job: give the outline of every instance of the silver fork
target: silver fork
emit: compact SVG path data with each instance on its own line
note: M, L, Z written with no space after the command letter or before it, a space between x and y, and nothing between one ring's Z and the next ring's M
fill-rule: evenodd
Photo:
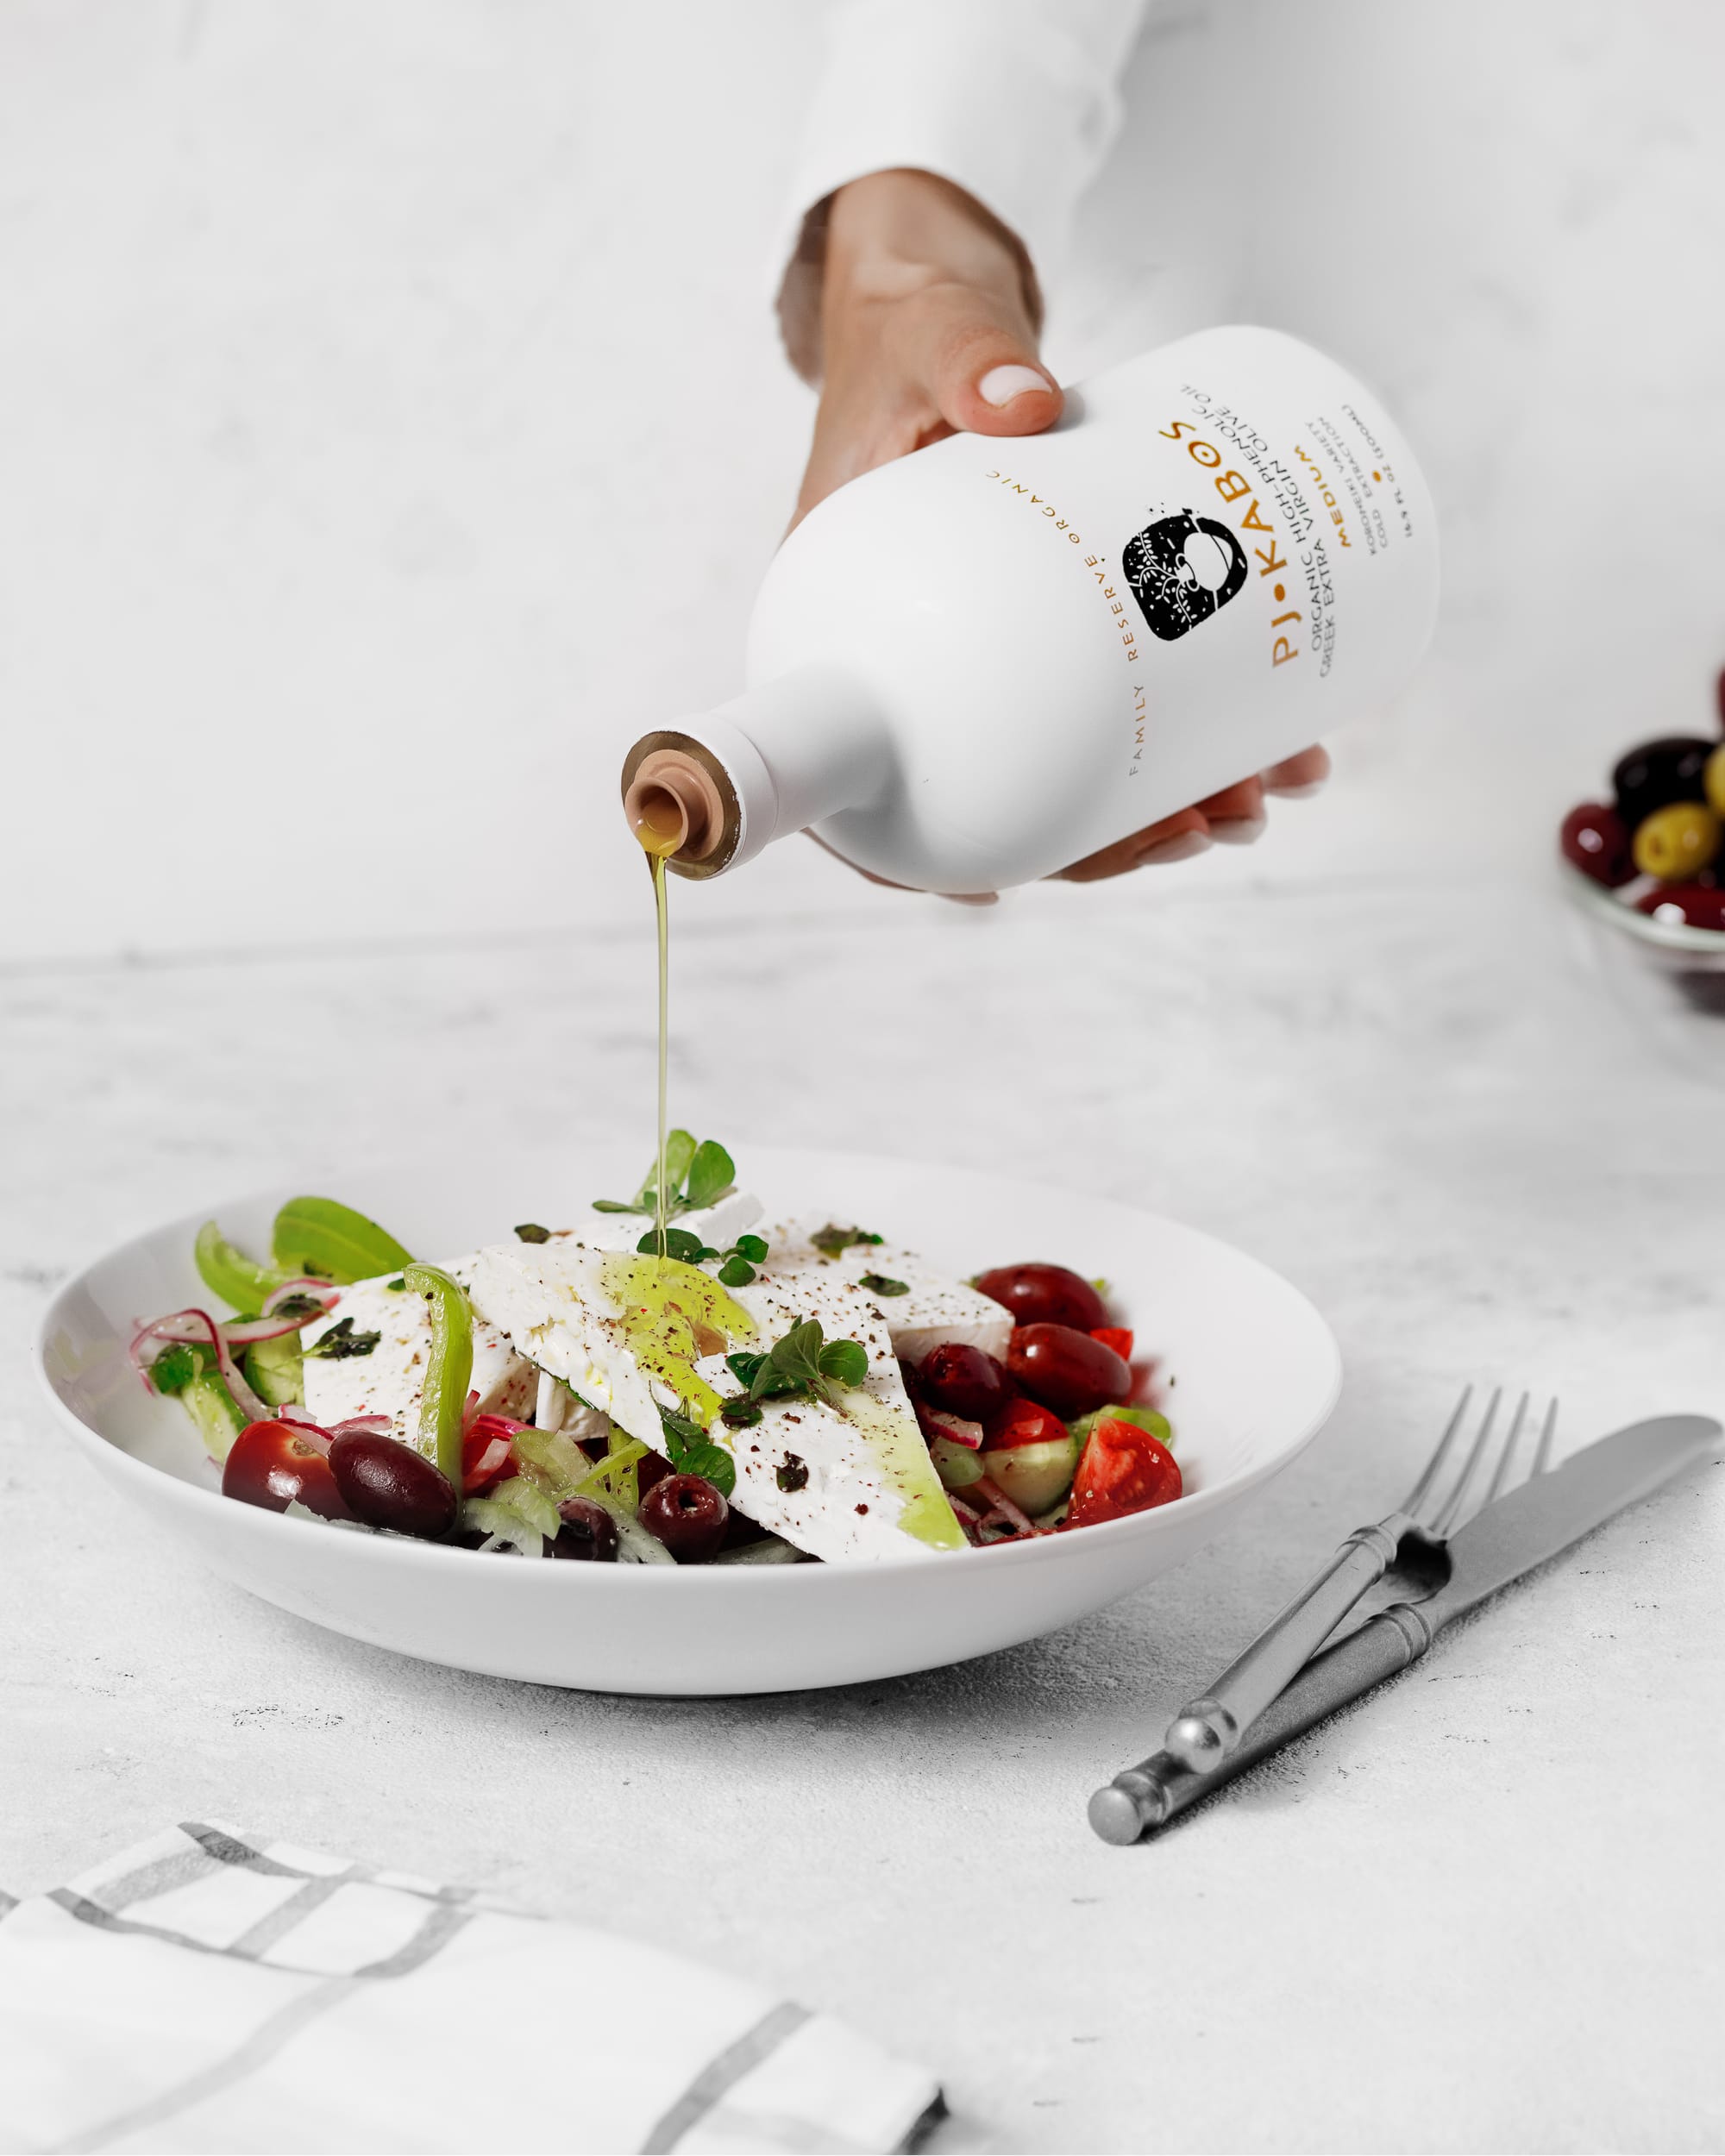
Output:
M1445 1466L1466 1418L1474 1389L1468 1386L1418 1481L1401 1507L1377 1524L1355 1530L1326 1566L1201 1698L1188 1705L1169 1727L1162 1748L1195 1771L1212 1769L1237 1749L1247 1728L1282 1692L1367 1592L1392 1569L1407 1576L1416 1592L1429 1592L1447 1576L1446 1539L1462 1524L1463 1507L1488 1454L1502 1398L1502 1388L1495 1389L1458 1477L1445 1496L1439 1493ZM1484 1497L1468 1515L1492 1501L1502 1489L1530 1407L1529 1395L1521 1394ZM1554 1438L1558 1408L1554 1398L1545 1414L1531 1474L1544 1472Z

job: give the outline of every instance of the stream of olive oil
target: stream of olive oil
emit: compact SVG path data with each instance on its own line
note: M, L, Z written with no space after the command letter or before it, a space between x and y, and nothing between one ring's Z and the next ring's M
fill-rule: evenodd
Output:
M636 835L649 859L655 895L657 943L657 1096L655 1246L659 1261L666 1257L668 1194L666 1190L668 1097L668 859L681 843L681 832L676 826L667 828L653 821L649 812L636 826Z

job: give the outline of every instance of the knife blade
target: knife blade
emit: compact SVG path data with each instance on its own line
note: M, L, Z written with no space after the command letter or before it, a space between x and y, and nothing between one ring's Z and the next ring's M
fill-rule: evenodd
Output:
M1395 1604L1316 1657L1246 1731L1238 1748L1216 1765L1195 1771L1164 1751L1119 1776L1090 1800L1090 1823L1104 1840L1128 1844L1183 1811L1237 1774L1417 1659L1445 1626L1563 1551L1709 1453L1725 1432L1717 1420L1699 1415L1671 1415L1634 1424L1590 1445L1487 1507L1449 1539L1450 1578L1423 1601Z

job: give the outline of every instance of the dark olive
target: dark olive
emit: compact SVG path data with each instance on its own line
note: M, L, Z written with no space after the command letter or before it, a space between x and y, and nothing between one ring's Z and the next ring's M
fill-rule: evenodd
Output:
M1635 873L1628 828L1615 809L1601 804L1584 803L1571 810L1560 828L1560 849L1565 859L1591 879L1610 888L1629 881Z
M1067 1326L1085 1332L1109 1325L1110 1319L1100 1294L1089 1281L1064 1267L1040 1263L1026 1263L999 1268L978 1275L973 1284L982 1294L1009 1309L1017 1326L1048 1323Z
M1717 743L1699 737L1672 736L1643 743L1623 756L1614 769L1613 782L1616 810L1631 830L1656 811L1675 802L1705 800L1703 774L1707 761Z
M722 1545L731 1510L722 1492L701 1476L675 1472L656 1482L640 1501L637 1515L641 1524L657 1537L679 1564L708 1563Z
M456 1494L449 1482L430 1461L407 1445L383 1434L348 1433L336 1438L329 1448L329 1463L342 1495L355 1516L371 1525L426 1539L442 1539L455 1526L458 1506Z
M1650 891L1636 902L1640 910L1664 924L1685 925L1717 932L1725 931L1725 888L1677 885Z
M637 1495L644 1496L656 1483L670 1476L673 1471L669 1460L657 1452L649 1451L637 1463Z
M595 1501L575 1496L564 1501L558 1508L563 1524L549 1545L552 1557L604 1563L618 1561L618 1539L616 1523L608 1511Z
M1058 1324L1038 1324L1016 1328L1013 1336L1007 1367L1024 1393L1065 1420L1128 1398L1132 1382L1131 1368L1115 1351L1082 1331Z
M984 1421L1007 1407L1015 1389L1005 1367L996 1358L974 1345L948 1341L934 1347L918 1367L921 1393L932 1407L969 1420Z

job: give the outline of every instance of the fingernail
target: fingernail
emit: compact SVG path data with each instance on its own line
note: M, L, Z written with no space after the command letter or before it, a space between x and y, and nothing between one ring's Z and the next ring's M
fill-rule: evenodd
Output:
M1209 823L1210 834L1218 843L1233 845L1247 845L1255 842L1265 829L1265 818L1226 818L1219 820L1212 817Z
M1048 393L1051 385L1047 379L1034 369L1020 365L1013 364L997 367L983 376L977 385L977 392L983 401L996 408L1004 407L1021 395L1031 392Z
M992 906L999 903L999 894L994 893L936 893L949 902L965 906L978 907Z
M1320 780L1308 783L1295 785L1280 785L1264 782L1264 791L1281 799L1308 799L1320 793L1327 783L1327 780Z
M1170 865L1193 858L1208 849L1210 840L1205 832L1190 830L1148 847L1136 857L1135 866Z

